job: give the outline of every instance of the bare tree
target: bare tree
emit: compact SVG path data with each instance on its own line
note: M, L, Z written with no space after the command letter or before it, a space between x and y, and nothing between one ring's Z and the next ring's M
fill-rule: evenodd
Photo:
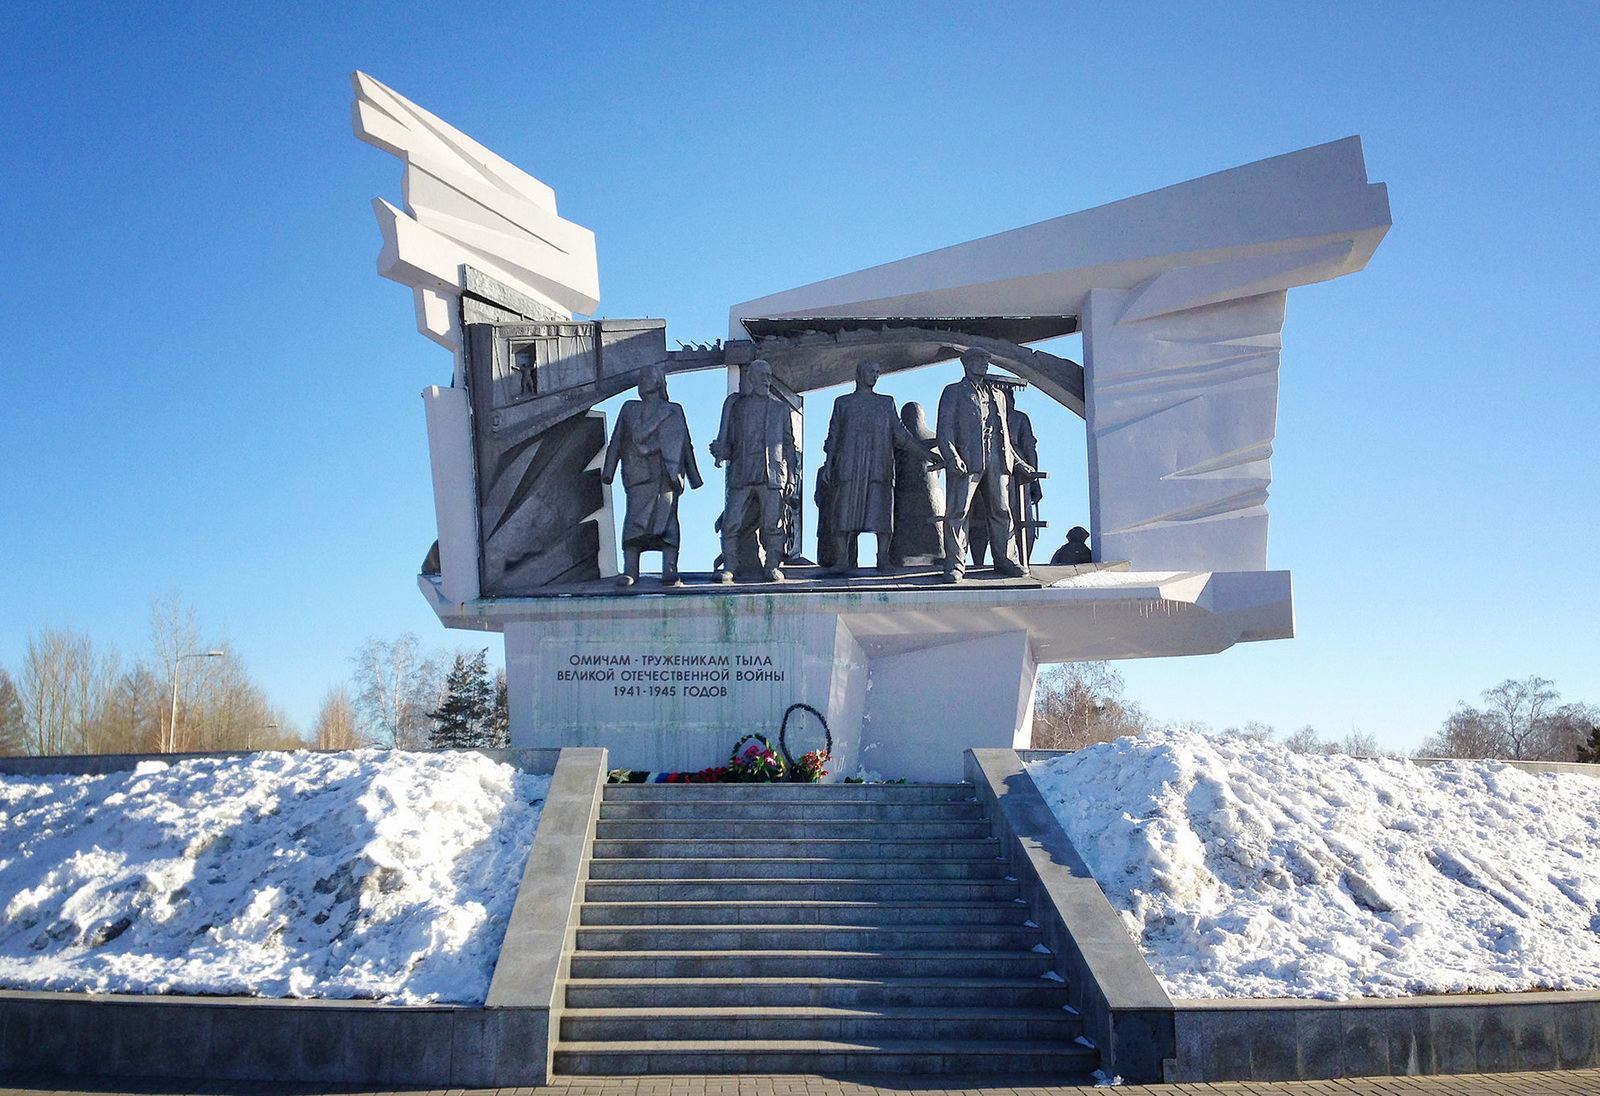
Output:
M227 645L219 647L226 654L201 676L188 708L180 707L180 746L186 750L249 750L302 745L284 712L272 705L265 693L251 678L245 661Z
M1342 754L1357 757L1375 757L1384 755L1374 734L1357 730L1349 733L1343 738L1323 738L1312 725L1308 725L1284 736L1280 744L1297 753L1316 755L1329 755ZM1226 728L1223 733L1229 735L1276 741L1276 732L1272 726L1252 721L1241 728Z
M1105 661L1068 663L1051 666L1040 674L1035 701L1032 743L1035 748L1072 750L1124 736L1142 733L1148 727L1148 719L1137 705L1122 699L1123 683L1121 675Z
M1423 741L1417 756L1464 758L1503 758L1517 760L1569 760L1583 741L1597 712L1592 706L1579 703L1560 705L1558 693L1551 681L1535 675L1523 680L1508 679L1480 694L1484 702L1482 709L1459 703L1437 734Z
M23 712L24 737L27 753L38 755L87 753L92 747L111 685L116 676L117 656L113 649L98 653L91 638L70 629L46 628L29 641L18 690Z
M169 709L163 720L162 751L179 751L198 748L194 743L208 737L203 731L184 727L185 713L192 713L216 660L201 656L218 647L202 643L197 612L177 591L151 602L149 632L153 663L166 685L170 698Z
M354 704L348 686L338 685L328 690L323 699L316 723L316 748L322 750L346 750L359 748L367 744L364 738L359 732Z
M376 743L403 749L425 749L429 745L433 723L427 714L438 706L442 695L442 674L437 658L424 654L416 635L408 633L391 643L370 637L351 658L354 664L355 708L368 736Z
M165 722L169 713L169 691L149 666L141 662L119 675L108 692L93 744L93 753L144 753L161 751Z
M0 668L0 756L12 756L23 754L26 749L26 731L21 698L10 675L4 668Z

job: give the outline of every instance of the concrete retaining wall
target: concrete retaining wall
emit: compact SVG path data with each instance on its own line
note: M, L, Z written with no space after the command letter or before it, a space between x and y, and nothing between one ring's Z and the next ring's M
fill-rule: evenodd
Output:
M981 749L966 751L967 778L986 807L991 824L1056 961L1056 971L1068 981L1070 1000L1082 1015L1086 1036L1101 1050L1101 1068L1132 1083L1152 1083L1168 1079L1176 1053L1174 1007L1078 853L1038 791L1015 750Z
M562 940L569 951L574 899L586 873L587 853L606 771L606 751L598 749L478 751L527 771L554 773L485 1006L395 1006L363 1001L84 994L0 990L0 1071L249 1080L307 1081L431 1088L534 1086L549 1080L550 1033L565 967ZM228 755L189 754L0 759L0 774L79 775L129 770L142 760Z
M1460 995L1332 1002L1296 1000L1177 1000L1176 1026L1178 1054L1176 1081L1274 1081L1366 1076L1488 1073L1600 1067L1600 992L1567 991L1512 994Z

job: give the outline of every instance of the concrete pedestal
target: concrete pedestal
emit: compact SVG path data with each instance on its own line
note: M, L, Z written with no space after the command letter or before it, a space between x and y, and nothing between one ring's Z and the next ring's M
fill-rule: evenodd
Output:
M863 768L891 779L961 780L963 750L982 747L1025 748L1030 744L1036 670L1040 663L1215 653L1241 641L1287 638L1294 632L1288 572L1124 572L1099 570L1045 588L983 587L804 592L750 587L715 592L486 600L447 604L435 579L424 576L420 585L447 626L504 631L514 747L604 746L614 767L687 771L724 763L736 738L755 731L777 740L783 712L796 702L825 712L833 735L835 779ZM789 748L795 755L822 744L816 721L797 717L791 724Z

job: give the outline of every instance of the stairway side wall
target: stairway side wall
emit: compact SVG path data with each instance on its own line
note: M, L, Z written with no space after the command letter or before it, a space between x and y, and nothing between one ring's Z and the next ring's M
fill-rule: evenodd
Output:
M1081 1012L1087 1037L1100 1049L1104 1072L1121 1075L1128 1083L1158 1083L1167 1079L1178 1053L1173 1005L1028 774L1014 749L978 749L966 751L966 770L1033 912L1057 961L1057 972L1068 982L1074 1007Z

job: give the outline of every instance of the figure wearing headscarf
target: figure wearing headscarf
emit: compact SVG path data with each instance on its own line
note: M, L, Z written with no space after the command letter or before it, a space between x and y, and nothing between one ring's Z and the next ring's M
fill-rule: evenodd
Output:
M661 551L664 585L679 583L678 562L680 535L677 503L686 486L697 489L703 482L697 466L683 408L667 400L665 372L661 365L650 365L641 370L637 400L626 401L621 410L603 462L602 481L611 484L620 461L626 498L626 508L622 536L625 565L618 582L626 586L638 581L642 551Z
M921 455L897 448L894 496L894 523L889 557L897 566L908 566L913 562L935 564L943 558L942 524L945 501L943 489L936 469L943 465L938 453L936 435L926 420L921 403L908 402L901 409L901 423L921 445Z

